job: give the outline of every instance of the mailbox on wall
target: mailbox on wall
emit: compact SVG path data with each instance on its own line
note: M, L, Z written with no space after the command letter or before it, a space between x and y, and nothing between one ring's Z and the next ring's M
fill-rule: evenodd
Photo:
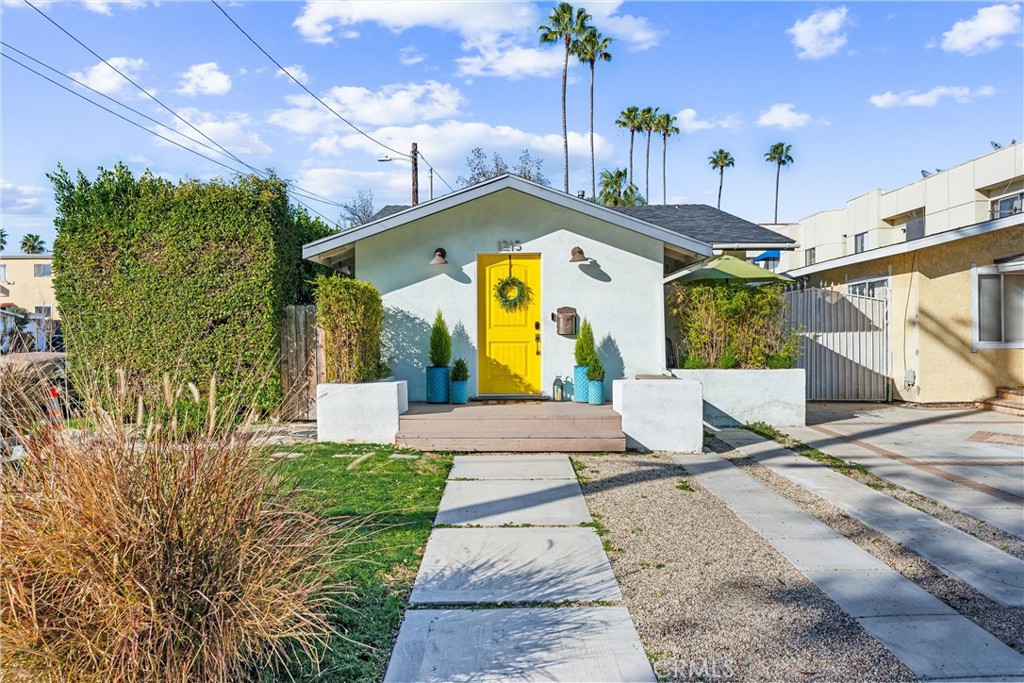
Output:
M567 336L575 335L577 331L576 328L577 312L575 308L569 307L559 307L555 313L552 313L552 319L556 324L556 331L558 335Z

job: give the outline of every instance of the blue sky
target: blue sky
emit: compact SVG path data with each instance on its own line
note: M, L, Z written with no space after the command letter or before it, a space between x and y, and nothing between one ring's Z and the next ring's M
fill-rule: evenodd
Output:
M628 165L629 134L613 125L620 111L630 105L655 106L678 117L683 132L668 143L668 202L716 203L718 178L706 159L718 147L732 152L737 166L726 171L722 209L756 222L772 220L775 170L762 156L774 141L792 143L795 165L783 170L779 220L792 221L842 203L875 187L893 188L919 179L921 169L945 168L991 151L990 142L1024 138L1024 72L1020 3L888 2L587 2L594 26L613 39L612 61L597 66L595 118L597 170ZM374 138L401 151L414 142L443 179L455 186L471 148L478 146L514 161L524 147L544 160L543 170L556 188L561 186L560 49L538 46L536 29L555 3L499 2L225 2L225 9L275 57L339 112ZM208 2L32 2L187 120L252 166L270 168L308 190L342 203L369 189L377 205L408 202L410 175L406 162L378 163L387 150L347 127L289 80ZM0 187L3 224L15 246L25 232L39 232L50 246L54 238L52 190L45 176L60 164L87 172L122 161L138 172L147 168L168 178L205 178L230 173L86 103L4 59L2 65ZM2 0L2 41L174 128L184 126L19 0ZM572 62L569 75L570 190L589 189L588 68ZM651 142L650 200L662 202L661 139ZM644 141L638 136L634 156L636 182L644 191ZM333 220L340 214L336 206L306 202ZM193 143L140 118L143 125L195 148ZM421 199L427 198L426 166L421 167ZM64 84L99 101L93 94L63 79ZM435 177L435 196L448 189ZM32 63L5 47L3 53Z

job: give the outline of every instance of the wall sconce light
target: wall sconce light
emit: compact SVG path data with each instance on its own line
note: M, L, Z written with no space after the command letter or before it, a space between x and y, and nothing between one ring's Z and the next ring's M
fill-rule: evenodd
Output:
M571 253L570 263L585 262L590 260L584 253L584 251L579 247L577 246L572 248Z
M446 259L446 250L440 247L435 250L433 258L429 262L430 265L445 265L449 263Z

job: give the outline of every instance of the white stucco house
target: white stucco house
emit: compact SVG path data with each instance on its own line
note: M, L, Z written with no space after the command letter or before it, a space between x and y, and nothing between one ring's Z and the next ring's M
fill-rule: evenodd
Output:
M371 222L303 246L304 257L376 285L386 306L386 356L397 380L407 380L409 401L424 401L429 329L438 309L442 312L453 334L453 358L464 357L470 368L470 396L549 396L555 377L572 378L575 332L584 317L592 323L608 386L613 380L662 373L673 363L665 348L676 327L666 321L665 278L723 250L791 248L793 240L710 207L699 205L608 208L511 175L504 175L413 207L385 207ZM493 286L510 273L528 285L533 302L512 314L496 304ZM576 325L571 334L559 333L555 312L568 307L576 310Z

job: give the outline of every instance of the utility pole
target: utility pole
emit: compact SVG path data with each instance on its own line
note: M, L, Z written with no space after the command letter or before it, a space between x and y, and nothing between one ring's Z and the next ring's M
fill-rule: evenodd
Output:
M433 180L434 172L432 166L429 169L429 199L433 200Z
M418 150L417 143L413 142L411 146L412 187L412 205L414 206L418 205Z

